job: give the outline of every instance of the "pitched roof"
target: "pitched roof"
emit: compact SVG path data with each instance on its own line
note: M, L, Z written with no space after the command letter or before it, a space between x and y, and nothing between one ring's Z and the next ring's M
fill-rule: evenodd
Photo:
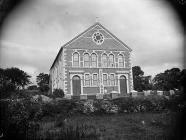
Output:
M126 47L129 51L132 51L132 49L119 39L114 35L107 29L98 22L97 22L91 26L83 32L75 37L71 40L66 43L62 46L61 47L52 65L50 69L53 67L57 59L61 52L62 52L63 48L67 47L67 45L68 45L80 37L93 28L97 26L99 26L105 30L107 32L120 43Z

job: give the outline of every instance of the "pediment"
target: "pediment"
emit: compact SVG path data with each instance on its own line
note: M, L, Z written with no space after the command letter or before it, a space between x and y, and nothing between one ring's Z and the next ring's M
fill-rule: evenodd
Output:
M99 23L95 23L94 25L90 27L82 33L73 39L63 46L64 47L72 49L93 49L114 50L129 51L133 51L127 45L120 40L114 35Z

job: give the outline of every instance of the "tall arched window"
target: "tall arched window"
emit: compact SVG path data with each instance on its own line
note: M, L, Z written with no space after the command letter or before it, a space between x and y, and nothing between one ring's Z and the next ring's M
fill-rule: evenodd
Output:
M123 55L120 54L118 57L118 67L124 67L124 59Z
M93 67L97 67L97 56L94 52L91 56L91 66Z
M107 67L107 56L108 55L104 54L102 56L102 67Z
M89 67L90 63L89 59L89 55L90 54L86 53L84 55L84 67Z
M111 54L109 56L109 67L114 67L114 56L115 55Z
M75 67L79 67L79 55L76 51L73 55L73 66Z

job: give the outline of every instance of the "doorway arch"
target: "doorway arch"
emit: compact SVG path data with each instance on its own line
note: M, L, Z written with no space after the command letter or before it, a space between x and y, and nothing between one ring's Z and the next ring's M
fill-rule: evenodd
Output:
M123 94L127 94L127 80L125 76L123 75L121 76L120 77L120 93Z
M80 96L81 92L81 79L78 75L74 75L76 76L73 76L72 81L72 85L73 95L76 96Z

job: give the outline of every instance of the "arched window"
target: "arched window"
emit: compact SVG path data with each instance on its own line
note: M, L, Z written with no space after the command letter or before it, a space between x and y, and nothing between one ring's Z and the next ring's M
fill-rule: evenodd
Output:
M102 67L107 67L107 56L108 55L104 54L102 56Z
M111 54L109 56L109 67L114 67L114 56L115 55Z
M124 67L124 60L123 55L120 54L118 58L118 66L120 67Z
M89 59L89 55L90 54L86 53L84 55L84 67L89 67L90 63Z
M79 55L76 51L73 55L73 66L75 67L79 67Z
M91 66L93 67L97 67L97 56L94 52L91 56Z

